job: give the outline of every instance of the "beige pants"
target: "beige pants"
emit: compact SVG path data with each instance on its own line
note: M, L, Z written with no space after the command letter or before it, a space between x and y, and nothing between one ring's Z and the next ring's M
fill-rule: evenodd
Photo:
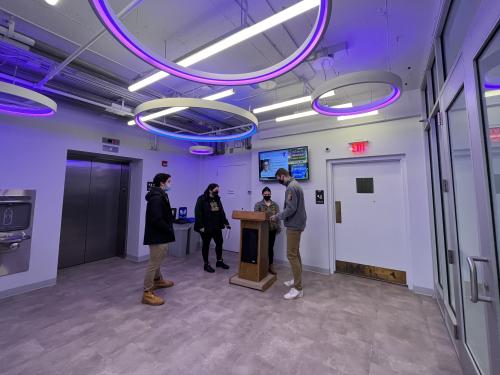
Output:
M302 284L302 263L300 253L300 240L302 232L297 230L287 229L287 257L291 266L293 274L294 280L294 287L299 291L303 289Z
M166 244L149 245L150 251L150 255L149 262L144 280L144 291L152 291L154 286L154 280L162 279L163 277L160 270L161 265L165 258L167 254L168 248L168 244L164 243Z

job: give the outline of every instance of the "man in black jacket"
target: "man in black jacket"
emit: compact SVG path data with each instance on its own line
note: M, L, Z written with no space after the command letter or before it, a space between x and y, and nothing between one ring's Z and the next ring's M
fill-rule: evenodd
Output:
M202 252L204 263L204 271L211 273L216 271L210 266L208 256L210 243L213 238L216 245L216 254L217 258L216 267L220 267L224 269L229 269L228 265L224 263L222 256L223 248L223 242L222 229L226 228L231 229L225 214L219 195L219 186L213 182L207 188L204 193L198 198L195 209L195 231L199 232L202 238L203 243L202 248Z
M144 281L144 290L142 303L150 305L160 305L164 304L164 300L160 297L154 294L155 289L172 287L175 284L171 281L163 279L160 269L162 263L166 256L168 248L168 243L175 241L172 212L168 196L166 192L170 189L171 179L171 175L160 173L153 178L153 186L145 197L147 201L145 230L144 239L144 245L149 245L150 251L150 258Z

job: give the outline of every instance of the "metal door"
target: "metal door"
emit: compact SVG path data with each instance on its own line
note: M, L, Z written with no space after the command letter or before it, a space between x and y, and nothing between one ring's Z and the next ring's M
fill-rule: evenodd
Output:
M88 157L92 160L68 160L67 165L61 231L59 263L59 268L63 268L125 254L126 231L128 200L129 166L125 164L105 161L96 158Z

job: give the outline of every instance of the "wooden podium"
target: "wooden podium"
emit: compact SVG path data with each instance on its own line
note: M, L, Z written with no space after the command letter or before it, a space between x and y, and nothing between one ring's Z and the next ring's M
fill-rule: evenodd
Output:
M268 255L268 243L269 223L264 212L242 211L233 211L232 218L241 221L240 250L240 256L239 273L230 278L230 283L233 284L264 291L272 285L276 280L276 276L268 273L269 264Z

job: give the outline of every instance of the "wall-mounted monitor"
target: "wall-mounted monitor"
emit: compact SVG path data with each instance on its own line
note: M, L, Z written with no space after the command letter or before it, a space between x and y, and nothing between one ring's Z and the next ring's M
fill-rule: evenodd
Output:
M309 180L309 168L308 147L306 146L278 150L259 152L259 181L276 181L275 173L280 168L285 168L290 172L291 176L298 180Z

